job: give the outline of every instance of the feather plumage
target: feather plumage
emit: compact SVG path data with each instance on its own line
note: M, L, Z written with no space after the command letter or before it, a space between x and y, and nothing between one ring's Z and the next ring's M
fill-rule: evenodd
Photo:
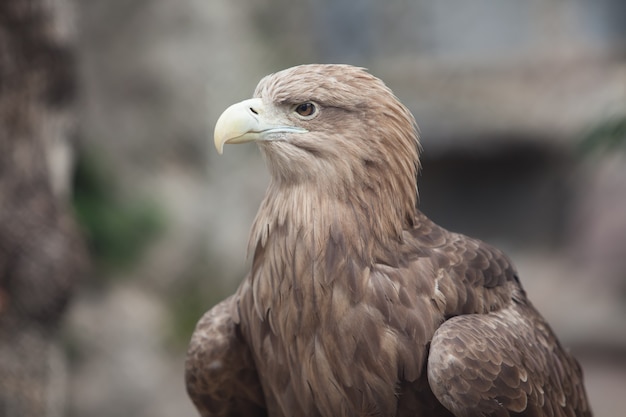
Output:
M205 314L194 333L187 361L187 384L190 395L203 416L241 415L300 416L590 416L579 365L563 348L529 301L508 258L498 250L478 240L443 230L417 210L417 176L419 165L418 131L412 115L382 82L362 69L342 65L310 65L295 67L264 78L256 88L255 99L224 118L246 127L247 131L223 134L220 120L216 129L216 144L257 140L273 177L252 227L249 247L253 267L235 294ZM312 103L316 112L301 118L294 110L301 103ZM262 122L265 130L249 127Z

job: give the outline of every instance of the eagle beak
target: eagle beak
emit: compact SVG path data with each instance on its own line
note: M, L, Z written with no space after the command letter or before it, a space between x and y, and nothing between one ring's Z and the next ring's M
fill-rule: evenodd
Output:
M303 133L308 131L299 127L284 125L277 121L273 121L268 115L264 105L260 98L253 98L232 105L225 110L218 119L214 131L214 140L215 146L219 154L223 153L224 144L236 144L254 141L269 140L277 140L283 138L285 133Z

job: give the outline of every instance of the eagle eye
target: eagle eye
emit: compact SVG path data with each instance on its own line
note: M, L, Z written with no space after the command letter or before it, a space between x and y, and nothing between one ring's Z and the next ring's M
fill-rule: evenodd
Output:
M298 104L295 108L295 112L301 117L309 119L316 115L317 111L317 108L314 103L309 102L305 102L305 103Z

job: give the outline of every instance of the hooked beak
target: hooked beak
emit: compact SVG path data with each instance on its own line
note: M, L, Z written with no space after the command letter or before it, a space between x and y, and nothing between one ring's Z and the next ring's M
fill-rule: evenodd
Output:
M286 125L276 118L270 115L260 98L253 98L232 105L223 112L216 123L214 134L214 140L215 146L219 154L223 153L224 144L236 144L254 141L273 140L278 140L283 138L285 133L304 133L308 130L299 127Z

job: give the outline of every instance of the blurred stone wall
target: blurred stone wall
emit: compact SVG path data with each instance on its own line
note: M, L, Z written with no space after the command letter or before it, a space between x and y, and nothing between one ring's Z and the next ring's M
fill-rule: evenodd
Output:
M625 6L621 0L583 1L437 1L374 1L198 0L78 1L80 100L80 152L95 154L117 186L115 193L123 201L149 197L163 214L166 228L131 267L103 270L75 303L66 330L67 346L73 357L70 415L110 416L115 415L155 416L195 414L184 390L182 366L186 341L199 314L234 289L248 268L245 251L248 231L267 184L266 169L254 146L229 147L219 160L212 146L212 128L223 108L250 95L261 76L301 62L344 62L367 67L388 84L414 113L422 132L424 167L420 183L422 209L443 225L481 237L506 249L518 265L529 294L565 341L583 354L593 404L598 415L617 416L626 404L607 387L626 387L625 268L621 248L626 247L626 217L616 208L625 205L624 156L598 153L586 158L577 153L577 144L592 127L626 113L626 39Z

